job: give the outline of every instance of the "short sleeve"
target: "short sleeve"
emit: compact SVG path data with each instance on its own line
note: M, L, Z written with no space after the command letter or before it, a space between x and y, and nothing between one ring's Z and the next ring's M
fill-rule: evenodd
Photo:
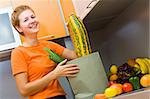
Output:
M65 47L62 46L54 42L51 42L50 40L49 44L49 48L61 56L65 48Z
M27 63L23 54L24 53L17 49L14 49L11 54L11 66L13 75L15 75L22 72L27 72Z

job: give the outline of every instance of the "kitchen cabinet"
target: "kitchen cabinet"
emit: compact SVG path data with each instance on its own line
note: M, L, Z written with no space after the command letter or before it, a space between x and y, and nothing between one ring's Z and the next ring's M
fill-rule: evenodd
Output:
M86 16L93 8L100 0L72 0L76 13L78 17L80 17L81 20L85 18Z
M11 5L10 0L0 0L0 8L4 8L7 7Z
M39 40L40 39L44 39L49 40L63 37L67 36L66 33L66 31L64 27L64 24L62 20L61 15L58 4L57 0L43 0L45 1L41 0L12 0L12 2L13 8L14 8L19 5L24 4L28 5L34 10L36 15L39 20L40 24L40 31L38 35Z
M66 23L68 20L70 15L76 13L74 7L72 0L60 0L61 5L64 16Z
M83 21L84 19L84 23L85 23L88 30L89 31L94 31L99 30L103 28L108 24L114 19L118 17L127 7L135 1L136 0L103 0L99 1L84 18ZM98 25L95 25L96 24Z

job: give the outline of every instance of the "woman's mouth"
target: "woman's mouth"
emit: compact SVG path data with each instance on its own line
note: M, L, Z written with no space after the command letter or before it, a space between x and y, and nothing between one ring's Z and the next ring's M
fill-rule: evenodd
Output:
M38 22L36 22L32 23L29 27L30 29L34 29L37 28L38 24Z

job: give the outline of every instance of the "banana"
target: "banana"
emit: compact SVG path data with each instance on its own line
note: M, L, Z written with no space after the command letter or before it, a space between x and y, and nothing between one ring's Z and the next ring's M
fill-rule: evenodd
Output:
M136 73L137 74L139 74L141 71L139 64L136 63L134 66L135 67L134 70Z
M140 66L137 64L135 64L134 67L138 69L140 69Z
M148 73L148 69L146 65L141 58L137 58L135 61L139 64L141 71L142 74L144 74Z
M150 75L150 59L146 58L142 59L144 60L147 65L147 67Z

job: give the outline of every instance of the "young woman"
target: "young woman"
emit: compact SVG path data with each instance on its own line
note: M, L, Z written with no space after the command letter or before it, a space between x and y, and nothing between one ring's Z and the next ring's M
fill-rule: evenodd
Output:
M14 27L20 34L24 36L24 41L22 45L14 49L11 54L11 60L12 72L15 78L17 86L21 95L25 97L29 97L29 99L66 99L65 96L66 94L60 85L57 79L62 76L69 77L75 77L76 75L79 71L79 67L74 64L72 64L66 65L67 59L69 60L77 58L77 56L75 52L61 46L60 45L50 41L41 41L37 39L37 35L39 31L39 23L34 12L30 7L25 5L21 5L16 8L12 14L12 23ZM65 59L64 61L58 64L48 58L48 53L44 50L42 50L46 47L58 54Z

